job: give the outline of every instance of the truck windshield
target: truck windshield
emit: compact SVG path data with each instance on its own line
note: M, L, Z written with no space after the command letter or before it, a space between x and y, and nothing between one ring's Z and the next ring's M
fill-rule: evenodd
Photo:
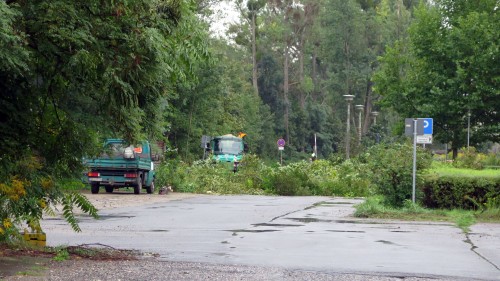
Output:
M223 154L238 155L242 153L243 149L242 141L237 139L215 139L214 142L214 154L217 155Z

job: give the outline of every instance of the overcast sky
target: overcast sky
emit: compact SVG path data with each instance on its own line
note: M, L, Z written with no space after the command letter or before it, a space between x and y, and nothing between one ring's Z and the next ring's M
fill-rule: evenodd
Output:
M223 1L217 5L214 9L214 14L212 17L213 22L211 26L211 30L215 35L225 37L224 36L229 24L237 22L238 18L238 13L235 8L233 2L229 3L227 1Z

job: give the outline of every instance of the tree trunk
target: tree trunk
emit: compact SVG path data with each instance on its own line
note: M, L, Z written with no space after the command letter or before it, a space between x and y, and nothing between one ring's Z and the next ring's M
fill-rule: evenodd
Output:
M313 93L312 97L313 101L316 101L316 95L317 95L316 91L317 91L319 87L318 87L317 68L317 55L316 44L314 48L313 47L312 62L312 73L311 73L313 84Z
M371 122L371 116L370 116L372 109L372 88L373 82L369 79L368 78L367 83L366 94L364 104L364 123L362 129L362 134L366 134L366 133L369 129Z
M458 155L458 149L457 147L453 147L452 150L453 152L452 157L453 161L454 159L455 161Z
M299 82L301 87L304 81L304 44L305 38L304 31L301 33L299 45ZM305 109L305 104L306 96L304 92L303 88L299 90L300 109L303 110Z
M253 86L255 95L259 97L257 68L256 57L256 16L255 12L252 12L251 28L252 38L252 66L253 64L252 78Z

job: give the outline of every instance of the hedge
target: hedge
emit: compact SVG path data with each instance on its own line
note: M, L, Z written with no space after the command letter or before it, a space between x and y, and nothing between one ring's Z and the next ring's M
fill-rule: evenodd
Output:
M422 188L423 194L423 198L422 202L424 206L431 208L440 208L451 209L455 208L468 209L478 209L490 200L496 198L500 197L500 177L472 177L465 175L439 176L434 174L426 177Z

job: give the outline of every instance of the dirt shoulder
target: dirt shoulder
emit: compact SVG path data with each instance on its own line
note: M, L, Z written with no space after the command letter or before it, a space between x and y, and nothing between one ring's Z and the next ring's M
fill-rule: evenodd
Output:
M112 193L104 193L92 194L87 190L81 191L98 210L104 210L123 207L141 206L141 205L180 200L197 196L201 196L196 194L184 193L171 192L167 194L161 195L157 193L151 194L144 193L138 194L134 194L131 190L130 192L124 191L116 191Z

